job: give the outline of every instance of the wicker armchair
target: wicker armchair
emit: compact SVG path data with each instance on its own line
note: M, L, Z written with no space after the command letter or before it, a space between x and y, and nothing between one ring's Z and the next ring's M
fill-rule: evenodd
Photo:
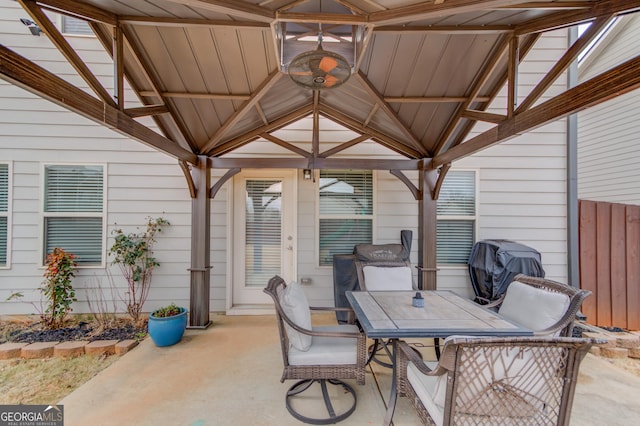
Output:
M273 276L264 290L274 301L279 332L284 366L281 382L290 379L299 380L287 390L286 405L289 412L297 419L306 423L319 424L332 424L347 418L355 409L357 399L354 389L340 379L355 379L358 385L365 384L366 346L366 338L356 325L348 324L315 327L311 326L310 311L336 311L341 310L350 311L350 308L319 308L309 307L302 289L294 283L288 286L280 276ZM329 415L327 418L313 418L302 414L291 405L292 399L315 384L319 384L323 395L323 399ZM353 401L349 407L337 414L330 399L327 384L339 386L352 397ZM288 296L297 301L292 312ZM297 296L292 295L292 291L296 291Z
M552 280L517 274L505 293L500 299L484 307L497 309L501 315L533 330L535 335L543 336L550 335L572 337L575 318L585 298L591 295L591 291L578 289Z
M599 343L589 339L538 337L515 337L507 338L453 336L445 340L439 363L423 363L405 342L399 342L397 358L397 383L399 395L408 397L424 425L568 425L580 363L593 343Z

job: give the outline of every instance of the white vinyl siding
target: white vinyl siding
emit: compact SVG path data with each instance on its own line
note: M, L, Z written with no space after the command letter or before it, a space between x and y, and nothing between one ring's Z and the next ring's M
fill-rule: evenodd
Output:
M640 108L640 91L636 90L578 113L578 198L588 200L640 205L640 170L637 165L640 154L640 144L637 139L640 132L640 122L637 118L637 112ZM606 70L640 54L640 16L635 15L619 17L617 23L579 67L579 82L583 82Z
M468 261L470 252L475 240L476 206L477 194L476 171L450 170L445 177L437 203L437 263L447 265L465 265Z
M9 163L0 163L0 268L8 267L9 239L9 187Z
M75 255L79 266L94 266L103 264L104 218L104 167L100 165L44 165L43 221L44 239L43 264L47 254L51 253L55 247L59 247Z
M352 253L355 243L372 243L373 203L373 173L369 171L351 171L324 170L320 172L318 195L319 199L319 266L331 266L334 254Z

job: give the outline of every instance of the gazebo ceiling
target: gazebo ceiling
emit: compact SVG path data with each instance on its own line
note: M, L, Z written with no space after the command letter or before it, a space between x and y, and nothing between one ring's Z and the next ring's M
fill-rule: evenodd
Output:
M167 153L187 163L197 163L197 155L224 158L246 144L261 137L288 149L303 161L318 161L367 138L385 146L411 160L431 158L431 168L444 165L528 130L638 87L640 70L638 58L621 65L583 85L541 103L540 97L604 25L615 16L638 10L640 2L628 0L560 0L556 1L458 0L254 0L240 1L218 0L18 0L96 92L92 98L4 47L0 53L0 76ZM542 32L588 22L593 24L519 106L513 83L517 80L517 66ZM45 9L87 20L116 63L116 97L105 90L42 11ZM298 53L315 49L321 32L324 50L334 51L345 57L353 67L350 79L339 87L314 91L302 88L287 77L287 64ZM319 116L335 121L362 136L327 152L317 130ZM282 141L271 133L310 114L315 118L311 141ZM484 112L506 83L508 100L501 115ZM124 77L145 107L125 108ZM152 115L164 135L157 135L135 121L136 116ZM476 120L494 123L494 128L465 142ZM311 142L311 151L302 150L293 144Z

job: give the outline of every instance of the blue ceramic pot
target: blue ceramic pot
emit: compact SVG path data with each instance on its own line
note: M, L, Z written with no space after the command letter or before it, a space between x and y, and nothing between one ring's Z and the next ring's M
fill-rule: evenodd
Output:
M188 311L184 308L181 308L181 313L177 315L169 317L156 317L151 314L149 315L148 326L148 332L156 346L161 347L174 345L180 341L186 328L187 322L187 315Z

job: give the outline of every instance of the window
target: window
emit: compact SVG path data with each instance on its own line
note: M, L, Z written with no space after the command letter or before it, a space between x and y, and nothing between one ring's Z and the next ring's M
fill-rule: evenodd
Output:
M65 34L82 35L89 35L93 36L94 34L91 28L86 21L68 16L62 15L61 26L61 32Z
M355 244L372 242L373 216L373 173L369 171L357 171L321 170L319 184L319 266L331 266L334 254L347 254L352 253Z
M0 163L0 267L8 267L8 258L9 214L9 165L5 163Z
M467 263L471 249L475 240L476 208L476 175L475 171L450 170L446 176L442 186L437 204L437 264L459 265Z
M103 166L97 165L86 166L80 165L46 165L44 172L44 247L43 264L48 253L52 252L53 248L60 247L76 255L76 260L79 266L101 265L103 261L103 221L104 187Z

